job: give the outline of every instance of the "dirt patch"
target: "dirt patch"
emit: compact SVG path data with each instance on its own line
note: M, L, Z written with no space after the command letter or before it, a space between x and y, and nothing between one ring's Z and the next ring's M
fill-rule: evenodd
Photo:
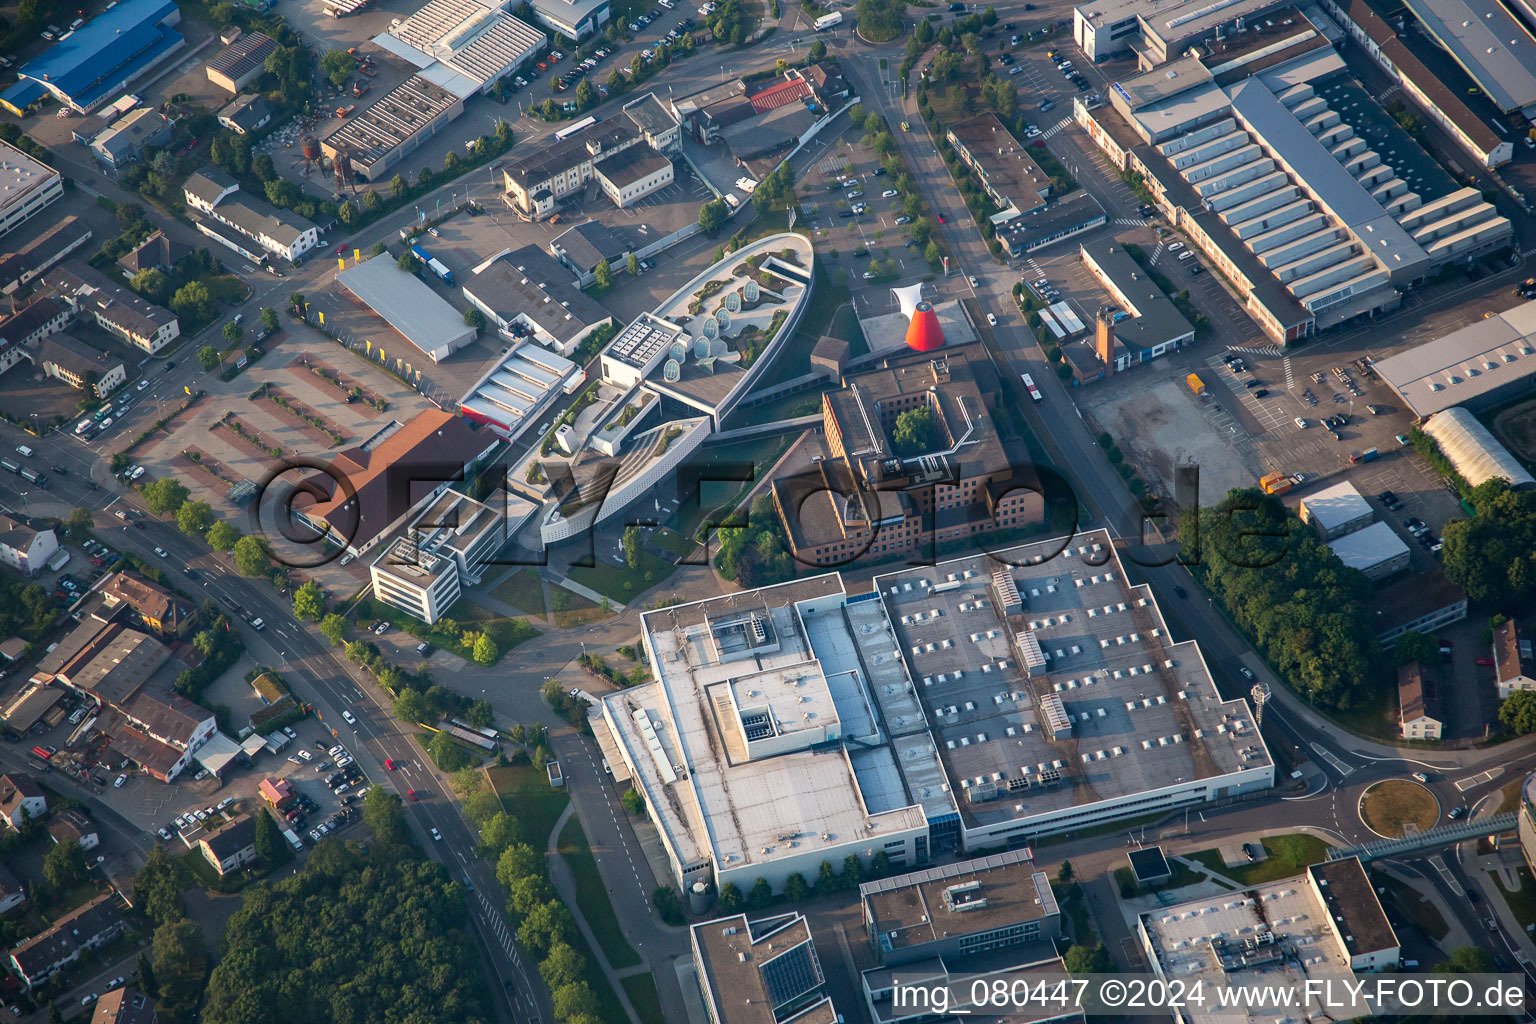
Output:
M1360 797L1360 815L1366 826L1379 835L1394 838L1413 832L1423 832L1435 826L1439 819L1439 804L1435 796L1425 787L1415 782L1397 779L1379 782L1368 788Z
M1259 474L1247 462L1248 446L1236 446L1229 427L1222 427L1213 421L1218 407L1187 392L1181 379L1154 382L1133 372L1082 390L1080 400L1096 430L1108 432L1132 464L1142 473L1153 493L1173 495L1175 467L1192 464L1199 467L1201 501L1211 505L1234 487L1252 486Z
M1504 409L1495 419L1493 425L1495 433L1518 458L1527 463L1536 463L1536 399L1532 399Z

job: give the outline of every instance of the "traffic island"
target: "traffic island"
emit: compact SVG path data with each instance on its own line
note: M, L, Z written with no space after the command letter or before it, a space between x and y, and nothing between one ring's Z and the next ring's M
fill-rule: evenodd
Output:
M1435 826L1440 818L1440 806L1436 797L1425 787L1416 782L1405 780L1386 780L1372 785L1363 792L1359 800L1359 815L1363 823L1373 832L1385 838L1396 838L1415 832L1422 832Z

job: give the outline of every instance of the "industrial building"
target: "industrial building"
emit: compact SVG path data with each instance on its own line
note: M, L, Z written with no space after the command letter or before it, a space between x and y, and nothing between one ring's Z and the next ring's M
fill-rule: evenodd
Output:
M279 48L277 42L261 32L246 32L221 50L204 68L210 81L234 95L238 94L264 72L266 59Z
M1536 690L1536 646L1533 641L1530 628L1518 620L1510 619L1493 630L1493 643L1492 647L1498 696L1502 700L1518 690Z
M258 244L258 261L264 261L269 253L294 263L319 244L319 227L296 213L278 208L265 200L244 192L233 178L210 165L194 173L183 184L184 198L189 205ZM223 232L211 228L200 218L193 223L206 236L226 246L233 244ZM241 244L238 251L247 252Z
M59 333L42 342L33 360L41 366L45 375L59 379L75 388L89 391L98 398L105 398L128 381L126 369L122 359L89 345L66 333Z
M1425 434L1434 439L1453 466L1471 486L1475 487L1492 478L1501 477L1513 488L1529 488L1536 485L1536 479L1467 409L1457 407L1438 412L1425 421L1422 428Z
M179 319L173 313L140 297L125 286L77 258L69 260L47 272L43 279L71 309L74 315L91 319L106 331L153 356L180 335Z
M1245 700L1222 700L1194 641L1172 642L1148 587L1128 584L1109 533L1096 530L1071 541L1045 541L875 577L873 592L850 596L836 573L666 608L641 615L642 642L657 679L601 700L606 736L648 806L676 880L685 890L698 880L749 887L760 877L778 889L792 873L814 876L821 862L885 853L892 863L915 869L946 852L1015 848L1043 835L1265 791L1274 784L1274 766Z
M1080 244L1079 253L1084 264L1120 307L1116 312L1127 314L1117 319L1112 313L1105 328L1099 326L1100 317L1095 317L1095 336L1092 343L1062 348L1065 353L1074 348L1092 353L1102 374L1106 376L1181 348L1194 340L1195 327L1181 314L1172 301L1129 254L1116 238L1103 238Z
M119 171L138 160L144 149L149 146L161 146L170 139L174 131L174 125L169 119L152 108L144 107L128 113L92 139L89 147L93 155L102 166L112 171Z
M1374 510L1351 482L1344 481L1311 493L1300 501L1299 514L1302 521L1312 526L1322 541L1329 541L1361 529L1370 524L1374 518Z
M630 149L640 146L645 156L629 155L615 167L615 178L630 182L634 168L642 170L641 181L650 192L666 183L655 184L651 178L671 174L657 162L663 160L671 167L669 156L680 151L681 139L678 123L654 94L647 94L625 104L620 115L606 119L564 139L555 140L527 154L510 158L503 166L505 202L522 216L540 220L554 213L558 203L602 172L605 165ZM642 198L643 194L628 197L627 203Z
M1530 28L1531 9L1522 3L1524 17L1517 17L1512 8L1494 0L1405 0L1405 5L1428 36L1440 45L1504 114L1536 119L1536 40Z
M1326 544L1346 567L1357 569L1373 580L1379 580L1409 568L1410 549L1389 524L1378 522L1330 541Z
M995 114L989 112L951 124L946 131L946 138L964 164L971 170L999 211L990 218L995 225L1045 206L1052 196L1051 181L1036 161Z
M1042 207L1003 223L999 228L997 236L1013 257L1018 258L1105 225L1109 216L1096 198L1085 189L1079 189Z
M340 128L321 141L321 151L329 160L346 162L362 181L380 181L412 152L460 115L464 108L464 98L418 74L410 77L371 105L351 115Z
M797 911L749 922L745 913L694 924L690 930L690 944L699 987L710 1024L840 1024L842 1019L827 994L827 985L807 919Z
M1351 858L1310 865L1303 874L1220 895L1145 911L1137 916L1136 935L1157 977L1186 984L1253 990L1252 1005L1239 1009L1236 1001L1221 1007L1187 1005L1172 1012L1178 1024L1274 1024L1278 1010L1257 994L1265 988L1290 994L1302 991L1305 983L1332 979L1336 985L1354 984L1356 972L1377 972L1397 965L1401 946L1359 859ZM1351 1011L1334 1004L1340 1018L1374 1012L1362 1004Z
M326 541L356 558L374 547L403 525L414 512L448 488L450 483L462 479L466 467L494 452L501 442L496 436L475 430L467 420L446 411L430 409L403 423L393 420L360 444L332 456L333 473L318 473L304 481L293 505L293 515Z
M600 221L586 220L571 227L554 238L549 245L550 254L575 275L579 287L585 288L594 283L596 267L602 262L608 262L611 270L616 271L627 264L627 257L632 250L631 246Z
M1488 120L1473 111L1456 91L1414 54L1394 23L1375 6L1375 0L1321 0L1323 7L1379 66L1393 77L1415 104L1484 168L1491 169L1509 162L1514 156L1514 143L1495 130Z
M451 487L429 502L369 567L375 597L431 625L443 616L465 590L479 582L495 554L537 510L535 504L500 491L497 508L477 501Z
M533 339L563 356L570 356L596 329L613 323L612 314L571 283L570 275L554 258L533 244L501 255L482 265L463 285L463 295L505 336L531 335Z
M0 141L0 175L7 184L0 202L0 236L7 234L63 196L63 177L57 170L37 160L8 142Z
M606 25L610 19L610 0L533 0L532 5L536 19L543 25L565 38L579 41Z
M1374 369L1419 419L1427 419L1440 412L1459 406L1476 410L1504 403L1511 399L1536 392L1536 301L1530 301L1476 321L1435 340L1421 344L1375 362Z
M0 256L0 294L11 294L27 284L90 240L93 234L91 229L83 220L71 215L61 219L47 218L51 222L41 228L41 232L26 240L12 239L7 243L18 247Z
M868 942L851 947L869 1017L876 1024L912 1024L939 1019L930 1008L893 998L894 980L930 979L936 984L952 978L950 1015L957 1019L986 1018L994 1007L973 1004L976 991L986 991L987 979L997 977L1015 981L1066 973L1055 944L1061 934L1061 912L1045 872L1038 870L1028 847L933 867L859 885L860 900ZM1032 1013L1009 1012L1007 1019L1022 1024L1061 1024L1085 1020L1079 1009L1039 1007Z
M1441 738L1443 726L1438 691L1438 681L1434 666L1415 661L1397 667L1400 730L1403 738L1417 740L1437 740Z
M43 54L18 68L18 82L0 95L0 106L23 118L31 106L49 94L80 113L90 113L137 78L170 59L185 46L185 39L173 28L181 21L181 12L174 0L120 0L76 30L54 42Z
M1299 10L1291 8L1209 58L1197 50L1109 87L1106 104L1093 109L1075 102L1075 118L1119 169L1138 174L1164 213L1237 289L1250 316L1276 343L1289 343L1347 321L1397 308L1403 292L1449 265L1502 249L1512 241L1512 227L1475 188L1459 186L1402 132L1403 157L1377 152L1350 122L1352 116L1400 133L1380 109L1349 113L1375 101L1348 78L1342 59Z
M1215 4L1202 0L1176 0L1156 4L1151 0L1092 0L1075 8L1073 14L1073 38L1088 60L1097 62L1127 53L1133 54L1142 70L1150 69L1184 53L1191 44L1243 27L1246 22L1256 21L1258 15L1283 5L1275 0L1236 0Z
M440 362L475 340L477 331L465 323L462 315L414 274L400 268L395 258L386 253L362 261L337 274L337 282L361 304L380 316L405 340L434 362Z
M418 69L418 75L463 99L490 91L496 81L523 67L548 45L548 35L510 14L511 0L431 0L424 6L372 40L376 45Z
M580 366L528 339L515 344L460 400L460 412L468 420L488 426L500 436L512 441L534 424L561 395L571 394L585 383L586 377Z

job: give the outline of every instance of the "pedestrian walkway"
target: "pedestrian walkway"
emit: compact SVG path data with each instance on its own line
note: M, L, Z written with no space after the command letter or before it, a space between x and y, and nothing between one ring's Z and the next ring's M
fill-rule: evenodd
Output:
M1048 128L1043 130L1040 137L1041 141L1046 141L1067 128L1073 124L1073 119L1070 116L1062 118L1056 123Z
M560 575L546 568L541 573L541 577L551 584L563 587L593 602L601 607L605 604L608 608L617 613L621 613L626 610L626 606L595 590L578 583L568 577Z
M577 898L577 888L574 876L558 850L558 837L575 811L575 803L568 803L551 830L547 850L550 879L556 891L570 912L588 947L588 953L605 975L619 1002L625 1011L631 1024L640 1024L639 1018L622 984L621 973L614 970L609 964L598 940L582 913ZM625 973L639 973L638 968Z

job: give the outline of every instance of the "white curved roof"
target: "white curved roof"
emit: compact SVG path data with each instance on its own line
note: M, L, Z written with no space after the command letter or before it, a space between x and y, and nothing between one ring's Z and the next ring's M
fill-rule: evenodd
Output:
M909 319L912 317L915 307L922 299L922 285L920 281L907 286L891 289L893 295L897 300L900 313Z
M1504 477L1512 487L1536 485L1536 480L1506 448L1466 408L1454 407L1431 416L1423 425L1424 432L1436 440L1442 451L1467 481L1474 487L1491 478Z

